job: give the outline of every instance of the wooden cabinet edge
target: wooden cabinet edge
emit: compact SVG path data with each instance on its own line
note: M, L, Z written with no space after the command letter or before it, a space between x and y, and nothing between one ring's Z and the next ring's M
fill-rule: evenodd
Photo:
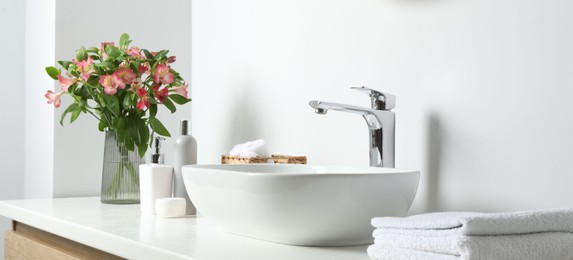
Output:
M5 232L5 260L24 259L89 259L124 259L119 257L97 249L76 242L47 232L24 224L13 220L12 229Z

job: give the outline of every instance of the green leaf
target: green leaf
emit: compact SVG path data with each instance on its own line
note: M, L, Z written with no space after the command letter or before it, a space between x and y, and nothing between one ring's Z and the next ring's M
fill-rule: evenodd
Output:
M45 68L45 69L48 75L55 80L56 80L59 78L56 76L60 75L60 70L54 67L50 66L48 67Z
M153 59L153 55L146 49L142 49L143 52L146 58L150 60Z
M111 70L115 70L116 67L115 66L112 62L106 61L99 63L94 63L95 67L98 68L106 68Z
M158 101L156 99L152 98L151 98L148 100L150 104L158 104Z
M63 69L68 70L69 66L73 64L72 62L68 61L58 61L58 62L62 67Z
M156 118L153 118L149 120L149 122L153 130L158 134L162 136L171 137L171 136L169 132L161 122Z
M137 124L134 120L130 118L126 118L126 125L130 136L134 141L138 146L140 143L140 138Z
M174 86L179 86L184 84L186 82L180 77L176 77L173 83L171 84Z
M101 75L105 74L105 70L104 72L103 67L93 66L94 70L95 70L96 74Z
M74 122L79 116L82 110L81 109L80 110L78 105L78 108L79 109L72 111L72 112L70 120L70 124Z
M121 55L121 51L116 47L112 45L106 45L105 47L105 51L109 58L115 59Z
M150 111L150 119L155 117L157 113L158 107L157 109L157 104L150 104L149 113Z
M74 83L68 87L68 92L71 93L72 93L77 96L82 96L82 95L84 88L80 88L78 87L78 83Z
M128 136L127 135L125 143L126 147L129 151L133 151L135 147L134 146L134 142L132 138Z
M137 119L137 126L140 140L139 141L139 145L143 146L147 146L147 144L149 141L149 127L146 125L144 120L143 119L139 119L138 121Z
M71 105L67 107L65 111L63 112L61 117L60 119L60 123L63 127L63 122L64 120L66 115L71 112L76 111L78 108L79 107L77 103L72 103Z
M89 55L89 57L90 57L95 61L101 61L101 58L97 55Z
M117 130L121 130L125 129L126 125L125 118L121 117L116 117L118 118L114 118L112 123L114 128Z
M103 120L100 120L98 125L98 129L103 132L107 126Z
M162 58L165 58L167 54L170 51L168 50L162 50L158 52L157 53L154 58L158 60Z
M147 144L143 145L139 145L138 147L138 151L140 158L143 158L144 157L147 150Z
M75 77L78 78L80 77L80 73L76 71L71 71L70 74ZM69 67L73 67L75 66L71 66Z
M97 95L98 101L99 99L99 103L104 109L106 106L106 104L104 96L106 95Z
M94 53L98 54L99 52L99 48L95 47L92 47L86 50L88 53Z
M118 98L114 95L115 96L106 95L108 94L103 94L102 96L105 103L105 107L116 117L119 117L119 103Z
M137 60L135 60L131 62L130 61L129 65L132 70L137 74L139 73L138 70L138 66L139 68L140 62Z
M169 97L172 101L180 105L186 104L187 103L191 101L191 99L187 99L182 96L178 94L173 94L169 95Z
M88 80L87 83L88 85L93 87L94 86L98 86L99 76L92 75Z
M82 61L87 60L87 56L88 57L86 49L82 46L76 53L76 60L78 61Z
M118 117L120 116L120 111L119 113L120 108L119 107L119 103L118 99L114 96L109 100L113 101L109 104L108 103L108 107L113 114Z
M125 131L121 131L121 130L114 129L114 131L116 135L116 139L120 142L125 144L125 139L126 135Z
M163 103L165 106L166 107L172 112L170 113L174 113L176 110L176 108L172 101L168 98L166 98L163 102Z
M87 104L87 99L83 94L82 96L78 98L77 102L79 105L80 109L82 112L86 112L88 110L85 108L89 107L88 102ZM87 88L83 88L81 89L85 89Z
M174 76L176 79L181 79L180 74L176 71L172 69L170 69L170 71Z
M130 92L132 93L127 93L125 97L123 99L123 104L122 104L125 109L129 109L133 103L132 101L135 94L136 93Z
M129 37L129 35L127 33L123 33L120 38L119 45L121 49L126 49L128 45Z

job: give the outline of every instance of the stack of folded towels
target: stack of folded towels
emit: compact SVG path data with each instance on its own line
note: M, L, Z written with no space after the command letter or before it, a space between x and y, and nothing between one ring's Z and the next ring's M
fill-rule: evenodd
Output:
M573 259L573 209L553 209L549 210L526 211L507 213L440 212L417 215L404 218L382 217L372 219L372 225L376 228L373 234L376 242L368 248L368 255L374 259L481 259L533 259L537 260L554 259L558 260Z

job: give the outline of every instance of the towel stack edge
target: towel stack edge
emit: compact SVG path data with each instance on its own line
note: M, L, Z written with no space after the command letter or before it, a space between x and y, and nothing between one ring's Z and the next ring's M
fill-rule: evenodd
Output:
M374 259L417 259L408 257L413 251L424 258L419 259L511 259L573 259L573 209L556 209L501 213L449 212L429 213L402 218L388 217L372 218L372 225L377 228L373 231L374 244L369 247L368 254Z

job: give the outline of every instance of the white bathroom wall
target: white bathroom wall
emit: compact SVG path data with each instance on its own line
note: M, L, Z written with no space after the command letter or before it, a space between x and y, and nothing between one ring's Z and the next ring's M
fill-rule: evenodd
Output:
M24 30L26 7L25 2L17 0L0 1L0 34L3 38L0 42L0 48L4 54L0 62L0 74L3 80L4 97L0 103L0 115L2 119L0 130L4 149L0 149L0 164L2 168L0 172L0 200L21 199L24 195L24 89L24 60L23 56L25 37ZM10 220L0 216L0 234L10 227ZM3 259L4 240L0 238L0 259Z
M24 76L24 59L22 55L24 48L23 44L25 39L24 30L24 22L26 7L24 2L13 0L8 1L2 1L0 5L0 35L10 40L0 40L0 49L5 51L6 56L0 60L0 69L4 83L5 95L0 105L0 109L2 117L2 127L0 127L0 135L3 139L5 149L1 149L0 154L0 165L4 165L0 171L0 199L11 199L23 197L24 165L24 136L23 132L24 126L24 86L23 82ZM13 26L4 26L8 24L13 24Z
M143 1L131 0L127 1L97 0L76 1L72 0L58 0L56 4L56 60L69 60L75 57L75 51L82 45L88 47L99 46L101 42L110 41L118 43L120 35L126 31L133 41L132 45L153 50L169 49L171 55L177 55L177 61L172 67L182 74L182 78L190 80L191 66L191 2L184 0L173 0L161 2L147 0ZM65 99L60 108L55 111L54 130L55 151L54 156L54 197L85 196L95 196L100 194L101 177L103 154L104 134L98 131L95 119L84 113L71 126L67 120L63 128L59 123L61 114L70 103L70 99ZM178 136L179 120L191 118L190 103L184 106L178 106L178 111L172 115L167 109L159 110L158 117L174 136ZM166 163L172 163L172 141L168 139L165 145Z
M352 85L363 85L395 94L397 99L396 167L422 170L420 187L411 213L442 210L501 211L566 206L573 207L573 136L572 103L573 65L572 2L567 0L480 0L424 0L420 1L362 0L281 0L275 1L253 0L193 0L193 132L199 143L199 163L214 163L235 144L258 138L266 139L272 153L308 155L310 164L368 165L368 141L366 125L361 117L332 111L324 116L314 114L307 101L314 99L368 106L368 97L347 88Z
M25 48L18 53L23 59L25 56L25 77L20 81L25 83L25 109L24 122L25 146L24 169L25 176L24 185L24 193L26 199L45 198L51 198L53 194L54 140L54 112L51 105L47 105L47 101L44 95L48 89L54 90L54 82L51 78L46 76L45 67L53 63L55 55L55 0L26 0L26 8L25 23L22 33L25 28L25 43L21 45Z

